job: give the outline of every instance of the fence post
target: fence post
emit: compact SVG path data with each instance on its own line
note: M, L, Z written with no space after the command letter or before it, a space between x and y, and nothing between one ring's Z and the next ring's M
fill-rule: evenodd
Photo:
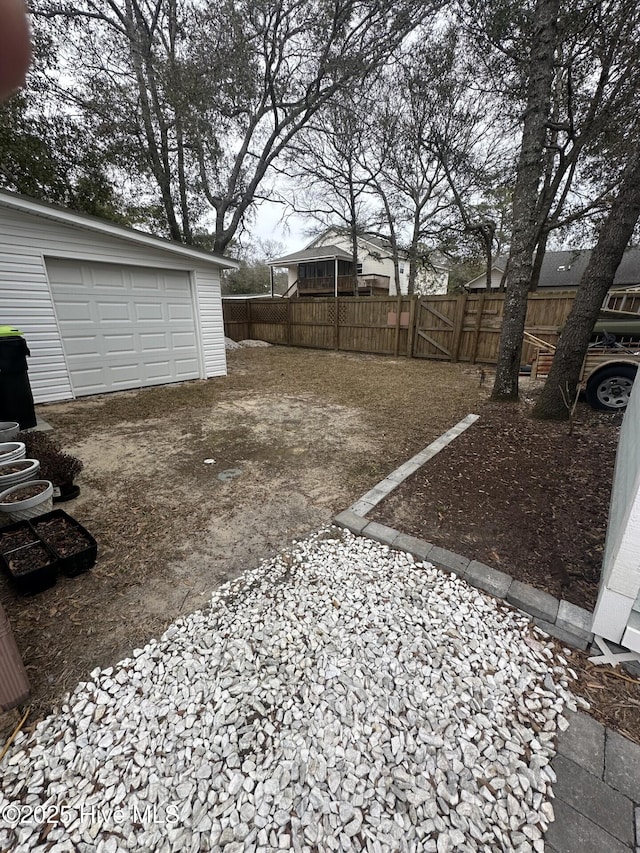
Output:
M452 356L452 362L457 362L459 353L464 322L466 304L467 300L467 294L460 294L457 299L456 316L452 344L452 348L451 352Z
M340 337L339 332L339 298L337 295L334 299L334 307L335 311L334 322L334 348L336 351L339 350Z
M396 313L395 337L394 348L394 355L396 358L399 354L400 323L402 304L402 295L398 294L397 298Z
M286 337L287 345L291 346L292 335L291 312L291 297L287 297L287 310L286 327L287 325Z
M476 363L477 352L483 316L485 298L485 294L483 291L480 295L477 305L477 311L471 356L471 365Z
M407 355L410 359L414 354L413 350L414 344L415 330L417 325L419 316L418 305L418 298L415 294L411 296L410 311L409 324L407 332Z
M252 328L252 320L251 301L246 299L245 303L246 309L247 323L248 335L248 339L253 339Z

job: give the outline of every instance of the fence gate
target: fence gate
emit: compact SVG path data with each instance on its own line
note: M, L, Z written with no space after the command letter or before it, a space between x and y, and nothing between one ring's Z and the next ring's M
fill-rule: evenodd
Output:
M424 300L418 299L413 354L414 356L432 359L455 360L456 356L456 330L459 325L460 311L464 306L460 298L455 296L431 296Z

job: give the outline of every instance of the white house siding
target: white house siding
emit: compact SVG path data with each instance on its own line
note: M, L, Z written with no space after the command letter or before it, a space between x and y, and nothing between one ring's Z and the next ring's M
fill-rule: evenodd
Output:
M377 258L376 255L384 255L384 250L370 243L364 238L358 238L358 262L362 264L362 274L377 275L389 277L389 295L396 295L395 272L392 258L388 257ZM327 245L335 245L352 255L352 244L350 239L345 235L329 230L321 239L313 243L314 246ZM409 262L405 260L400 262L404 267L404 272L399 274L401 293L406 294L408 289L409 269Z
M224 339L224 329L219 273L213 269L205 267L195 270L195 281L201 341L204 363L205 377L223 376L227 373Z
M640 445L636 439L640 428L640 382L636 382L623 421L617 453L599 595L595 610L592 629L597 635L640 652L640 621L637 609L640 592Z
M13 210L0 205L0 324L14 324L24 332L32 353L30 361L30 380L36 402L49 402L73 397L65 361L45 266L45 258L62 258L145 266L188 271L194 283L199 320L203 378L226 374L226 364L220 295L219 271L215 266L159 248L138 244L125 238L102 233L88 227L68 224L47 216Z
M43 259L36 250L25 249L17 243L8 245L1 242L0 247L0 325L13 325L23 332L31 352L29 363L29 378L35 402L49 402L69 399L73 396ZM0 215L0 229L4 224L2 220L6 212L2 211Z
M484 273L466 284L466 288L472 290L486 290L486 273ZM504 272L499 269L493 268L491 275L491 287L496 289L500 287Z

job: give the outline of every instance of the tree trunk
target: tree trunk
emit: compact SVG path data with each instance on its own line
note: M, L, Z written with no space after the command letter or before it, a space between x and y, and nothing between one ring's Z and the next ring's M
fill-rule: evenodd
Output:
M600 309L613 280L640 215L640 148L633 155L625 170L619 192L604 223L579 287L571 310L560 338L547 381L533 411L534 416L543 419L565 420L569 417L569 407L575 397L583 362Z
M518 399L518 379L527 306L527 296L531 280L533 255L538 236L537 205L540 180L543 173L548 119L554 72L554 55L556 46L559 0L537 0L534 18L527 101L513 202L513 231L509 261L509 271L495 380L492 396L494 400Z
M531 286L530 284L529 292L535 292L538 288L541 270L546 250L549 234L549 232L545 230L541 234L536 251L532 271Z
M483 240L486 260L486 275L485 284L487 292L490 293L492 288L493 242L495 230L495 224L492 222L490 226L486 225L482 229L481 236Z

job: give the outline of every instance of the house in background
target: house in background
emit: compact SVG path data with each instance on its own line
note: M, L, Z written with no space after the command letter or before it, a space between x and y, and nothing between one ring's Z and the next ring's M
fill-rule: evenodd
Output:
M268 261L271 268L286 267L288 272L288 287L285 296L308 296L397 295L393 258L390 241L382 235L366 234L358 237L357 275L354 282L351 238L343 229L330 228L299 251ZM430 269L421 269L416 279L416 293L446 293L448 282L448 267L441 261ZM401 294L407 294L410 268L407 253L401 249L399 256L399 279Z
M591 250L547 251L544 256L538 285L538 289L574 289L578 287L591 255ZM629 249L625 253L615 276L613 287L617 290L631 288L640 288L640 249ZM492 278L491 287L496 289L500 286L508 258L504 256L496 259L492 269ZM466 290L477 291L486 289L486 276L484 272L464 285Z
M0 324L20 328L30 348L29 375L35 401L41 403L107 392L227 374L219 270L238 267L236 262L94 217L0 190Z

